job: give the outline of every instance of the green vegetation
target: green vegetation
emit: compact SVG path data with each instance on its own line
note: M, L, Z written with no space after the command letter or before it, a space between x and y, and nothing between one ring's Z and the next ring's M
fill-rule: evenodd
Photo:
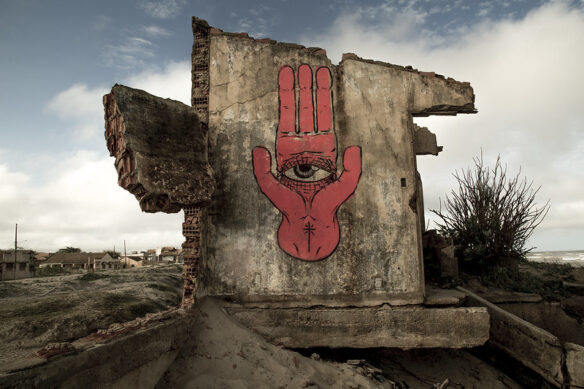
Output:
M79 276L79 280L84 282L88 282L96 280L105 278L109 278L110 276L106 274L96 273L86 273L80 277Z
M119 253L115 251L111 250L109 251L105 251L105 253L110 255L112 258L116 259L120 257L120 253Z
M66 275L71 274L71 272L66 270L66 269L59 267L39 267L35 272L34 276L37 277L48 277L62 275Z
M575 268L568 264L540 263L523 260L520 264L520 271L516 272L512 269L504 267L499 267L491 274L481 277L481 283L488 287L494 287L513 292L537 294L547 301L561 301L568 297L584 295L584 289L570 286L565 284L564 281L573 281Z
M19 317L35 318L44 319L60 314L60 313L76 306L79 302L65 299L66 298L56 298L52 299L45 299L41 302L37 302L25 304L18 306L10 307L10 309L0 310L0 319L13 319Z
M18 287L10 283L4 282L0 282L0 298L11 297L14 293L18 291Z
M111 293L103 297L101 306L108 311L113 319L118 322L122 322L132 320L137 317L141 317L148 313L158 312L168 308L163 303L150 299L145 300L129 294L119 294Z
M67 247L59 249L57 252L58 253L80 253L81 251L81 249L79 248L68 246Z
M502 266L516 271L519 260L534 248L527 248L526 243L533 231L543 220L549 208L549 201L542 207L538 207L535 201L535 196L539 189L533 189L532 184L518 174L509 179L506 168L497 157L494 169L484 166L482 156L473 159L474 167L461 172L455 172L454 176L458 183L458 191L453 190L446 198L443 210L430 210L439 217L438 228L443 236L453 239L459 261L463 270L473 274L493 274Z
M560 277L566 281L570 281L574 279L572 272L574 269L570 264L552 263L547 263L529 262L525 260L523 263L534 269L543 271L543 276L550 277Z
M516 292L538 294L545 300L550 301L559 301L570 294L564 286L562 280L547 280L527 272L520 272L516 273L506 268L498 268L495 274L489 276L483 279L484 283L488 286L494 286L506 290Z
M176 289L167 285L163 284L155 284L151 283L151 284L146 285L150 288L158 290L165 292L176 292Z

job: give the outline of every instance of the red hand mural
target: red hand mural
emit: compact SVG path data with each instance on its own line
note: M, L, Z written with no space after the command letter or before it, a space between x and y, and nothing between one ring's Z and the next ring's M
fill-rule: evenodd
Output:
M361 173L361 149L357 146L350 146L345 151L343 159L343 172L337 179L336 156L336 139L333 126L331 90L332 80L329 68L321 67L316 70L316 116L313 107L313 82L312 71L309 65L301 65L298 69L298 126L296 126L296 94L294 70L289 66L283 66L279 72L279 104L280 116L276 139L276 151L278 178L271 173L271 154L265 147L259 146L253 150L253 164L254 174L261 190L282 214L282 221L278 230L278 241L280 248L293 257L309 261L324 259L334 252L340 240L340 229L336 213L340 206L352 196L357 187Z

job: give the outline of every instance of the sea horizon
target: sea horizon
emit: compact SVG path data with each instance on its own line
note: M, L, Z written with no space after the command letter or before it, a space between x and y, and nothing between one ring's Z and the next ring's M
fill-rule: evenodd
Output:
M552 263L565 264L569 264L573 266L584 267L584 250L559 250L555 251L534 251L526 254L526 259L530 261L537 262Z

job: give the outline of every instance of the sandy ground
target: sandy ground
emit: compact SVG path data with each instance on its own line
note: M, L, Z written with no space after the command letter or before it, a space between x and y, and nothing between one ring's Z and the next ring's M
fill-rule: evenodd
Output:
M268 343L263 338L244 327L229 316L211 299L207 299L203 304L194 329L195 336L183 347L179 355L155 388L354 388L437 388L444 384L443 388L522 388L511 379L464 350L412 350L408 351L388 349L384 350L333 350L305 350L301 353ZM322 354L317 356L316 351Z
M196 320L192 338L182 347L178 356L157 384L157 388L406 388L521 388L510 378L465 350L428 349L410 350L385 349L363 350L348 349L288 350L268 342L227 315L214 299L205 299ZM158 311L175 306L179 303L182 286L179 267L172 266L103 272L101 278L89 281L81 280L82 274L13 281L0 283L0 337L3 341L0 347L0 366L8 361L24 357L52 342L69 341L107 327L111 324L131 320L150 312Z
M179 267L175 265L106 271L94 273L98 279L84 281L82 277L86 273L60 276L34 278L0 282L0 363L0 367L7 362L27 356L49 343L69 341L85 336L99 329L105 328L114 323L125 322L152 312L157 312L178 305L182 294L182 280Z

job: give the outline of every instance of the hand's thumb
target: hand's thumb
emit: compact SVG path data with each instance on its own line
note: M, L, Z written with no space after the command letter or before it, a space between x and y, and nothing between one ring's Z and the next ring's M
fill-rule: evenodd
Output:
M347 173L352 176L357 176L357 180L361 173L361 148L358 146L349 146L345 151L343 158L343 167L344 169L343 176L347 175Z
M270 153L266 148L262 146L258 146L253 149L252 156L254 173L259 180L260 175L271 174L271 157Z

